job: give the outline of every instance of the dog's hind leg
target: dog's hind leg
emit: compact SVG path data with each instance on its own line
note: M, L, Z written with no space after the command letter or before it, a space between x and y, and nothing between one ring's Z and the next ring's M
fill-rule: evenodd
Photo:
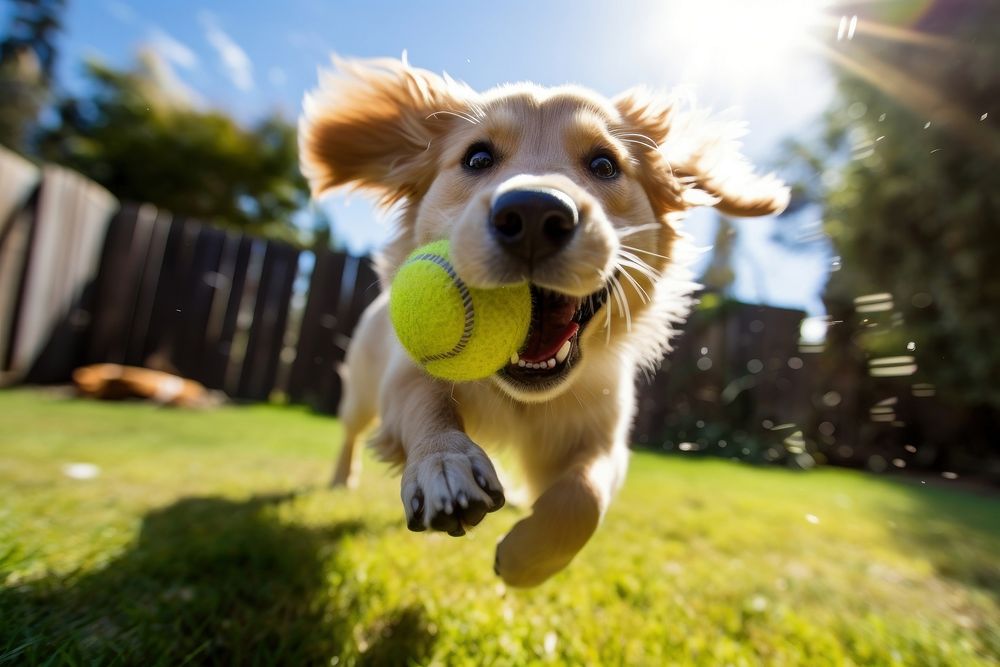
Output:
M364 427L358 429L353 424L349 425L345 422L344 427L345 431L344 437L331 480L330 485L334 487L356 488L359 480L361 469L361 453L357 445Z
M381 296L364 314L356 330L344 362L338 370L342 381L343 392L338 411L344 430L343 442L331 481L331 486L342 486L352 488L357 485L361 467L361 452L358 444L378 416L378 399L379 385L384 368L384 356L379 347L380 341L385 335L386 326L380 326L379 319L372 316L384 300Z
M361 470L361 449L358 445L377 415L375 388L371 379L351 372L349 356L348 364L340 369L344 390L338 412L344 431L343 441L331 481L331 486L353 488L357 486Z

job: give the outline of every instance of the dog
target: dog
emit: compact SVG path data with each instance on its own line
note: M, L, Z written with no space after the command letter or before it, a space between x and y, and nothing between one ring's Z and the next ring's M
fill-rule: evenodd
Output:
M788 204L788 190L775 176L757 174L741 154L733 127L712 120L680 99L636 87L610 100L575 85L546 88L525 82L478 92L455 80L391 59L335 61L333 70L321 71L318 87L306 95L299 124L300 162L314 196L345 186L369 192L400 212L394 234L375 262L384 289L411 250L434 240L449 239L455 272L469 287L490 288L529 280L532 293L532 324L527 342L505 367L486 380L455 384L430 377L407 356L390 326L385 290L362 315L342 368L346 387L339 410L346 434L333 477L334 485L354 486L359 472L358 440L373 426L370 442L380 458L401 467L401 500L410 531L437 530L458 537L504 505L505 495L494 465L482 447L511 446L520 462L532 509L497 544L493 568L508 586L536 586L567 566L594 533L626 475L637 372L657 365L689 307L694 284L687 278L678 223L685 210L707 204L736 217L778 213Z
M200 383L162 370L108 363L100 363L77 368L72 372L72 379L78 393L82 396L104 400L146 399L162 405L187 408L213 408L225 403L225 396L222 392L210 390Z

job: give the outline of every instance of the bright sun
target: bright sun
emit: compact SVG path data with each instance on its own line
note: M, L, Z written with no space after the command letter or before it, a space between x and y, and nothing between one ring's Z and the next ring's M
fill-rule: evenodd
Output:
M823 10L833 3L828 0L699 0L665 5L662 24L666 29L666 36L685 56L686 78L697 80L707 75L736 83L758 82L774 75L775 69L792 58L804 55L811 42L815 41L818 29L830 22Z

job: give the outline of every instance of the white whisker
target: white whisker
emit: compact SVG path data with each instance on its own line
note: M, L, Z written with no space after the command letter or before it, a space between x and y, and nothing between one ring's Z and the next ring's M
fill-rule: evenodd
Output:
M624 290L617 278L613 278L610 283L612 288L615 299L619 306L619 310L625 318L626 322L626 331L631 333L632 327L631 313L627 303L627 299L624 293Z
M661 277L662 273L632 253L624 250L619 250L618 257L626 261L645 275L655 281Z
M647 278L652 282L656 281L660 278L660 274L643 263L638 263L628 258L619 257L617 263L618 267L625 267L633 269L639 274Z
M611 135L616 138L645 146L657 151L659 147L656 141L646 135L638 133L616 131L612 131ZM642 139L644 142L637 141L634 139ZM632 139L624 139L627 137L634 138Z
M479 120L469 115L464 113L445 110L441 110L432 113L427 116L427 119L433 118L439 115L448 115L456 117L466 121L473 125L477 125L481 122Z
M606 331L606 345L610 345L611 332L612 314L612 307L610 303L605 303L606 317L605 327Z
M651 300L648 294L645 290L631 274L624 270L619 273L626 278L636 290L639 295L643 303L649 303ZM624 263L619 265L624 269L626 266Z
M657 230L661 228L661 223L649 223L651 224L627 227L615 230L617 236L621 239L646 231Z
M641 141L634 139L629 139L620 137L616 137L624 143L629 143L639 145L645 148L653 150L658 150L659 147L654 143L653 144Z
M628 250L633 252L637 252L653 256L662 259L669 261L672 259L667 256L662 255L646 250L623 244L621 247Z

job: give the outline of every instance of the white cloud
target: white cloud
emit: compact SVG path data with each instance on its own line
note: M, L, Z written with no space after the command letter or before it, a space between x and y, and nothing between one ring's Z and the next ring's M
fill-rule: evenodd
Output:
M199 20L202 26L206 39L216 51L227 75L234 86L243 91L249 91L254 88L253 65L247 53L224 31L218 25L214 16L210 12L202 11L199 15Z
M176 66L188 69L194 69L198 63L198 58L190 48L158 27L149 30L148 41L149 45L165 59Z
M205 106L205 101L178 76L170 62L161 52L147 45L139 52L139 59L149 78L155 82L155 89L165 95L165 101L177 106L189 108L200 108Z

